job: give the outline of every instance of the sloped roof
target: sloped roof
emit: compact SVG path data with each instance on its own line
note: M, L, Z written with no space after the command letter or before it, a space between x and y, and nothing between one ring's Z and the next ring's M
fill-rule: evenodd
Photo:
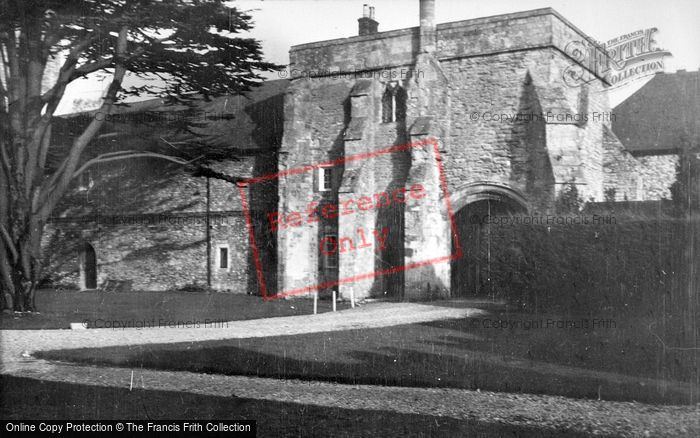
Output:
M168 124L174 120L186 120L194 124L190 132L199 135L198 141L210 146L250 152L277 148L281 141L283 122L283 97L289 80L275 80L266 82L241 95L220 96L207 101L203 99L195 103L194 108L179 104L166 104L162 99L154 99L115 106L110 116L100 115L106 119L100 134L103 138L113 134L113 141L118 142L130 141L132 149L134 144L129 137L145 141L144 136L156 137L173 128ZM89 121L99 115L96 110L59 116L54 124L58 126L54 133L68 138L82 131Z
M689 72L679 71L675 73L664 73L658 74L631 96L614 109L615 116L612 121L612 129L628 151L635 154L665 154L677 152L684 143L700 140L700 71Z

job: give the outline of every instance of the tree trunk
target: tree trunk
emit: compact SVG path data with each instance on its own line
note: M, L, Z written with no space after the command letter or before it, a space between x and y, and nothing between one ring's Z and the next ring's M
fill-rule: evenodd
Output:
M3 260L2 278L0 282L3 292L3 310L12 310L22 312L36 312L35 293L40 278L41 264L37 246L30 243L40 240L43 230L37 230L38 235L24 236L16 242L17 256L13 262L7 263L7 260ZM12 257L6 245L2 255Z
M0 223L0 286L3 292L3 310L11 310L23 312L36 312L35 291L41 276L41 241L44 230L44 221L28 207L30 204L27 199L22 197L22 191L16 190L11 192L13 200L11 210L6 213L5 220Z

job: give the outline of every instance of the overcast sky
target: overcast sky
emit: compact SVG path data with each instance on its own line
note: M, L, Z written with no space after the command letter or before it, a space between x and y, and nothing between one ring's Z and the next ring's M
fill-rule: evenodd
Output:
M436 0L436 22L443 23L548 7L552 7L585 33L599 41L605 41L636 30L657 27L656 39L659 46L670 51L675 56L666 60L667 72L679 69L697 70L700 65L700 0L460 0ZM358 28L357 20L361 15L364 2L375 7L375 17L379 24L379 31L384 31L419 26L419 0L233 0L230 4L245 10L252 10L256 28L251 34L262 41L265 53L269 60L282 64L288 64L288 47L298 44L357 35Z
M695 0L449 0L436 0L436 22L442 23L548 7L552 7L585 33L602 42L636 30L654 27L658 28L655 38L658 46L671 52L673 56L664 59L666 72L674 72L678 69L697 70L700 64L700 1ZM234 0L229 3L243 10L250 10L256 25L250 35L261 41L266 59L279 64L287 64L289 47L298 44L357 35L357 20L361 15L364 2L375 7L375 17L379 23L379 31L383 31L418 26L419 0ZM62 112L71 110L69 102L78 97L99 96L103 85L92 79L72 86L62 108ZM613 106L643 85L643 81L636 84L623 87L610 96Z

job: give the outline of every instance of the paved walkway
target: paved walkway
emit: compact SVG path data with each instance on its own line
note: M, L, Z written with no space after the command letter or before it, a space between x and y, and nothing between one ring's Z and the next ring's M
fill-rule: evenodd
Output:
M590 433L611 433L624 436L700 436L700 406L660 406L635 403L570 399L557 396L484 392L455 389L389 387L370 385L343 385L325 382L314 382L137 369L133 371L134 386L151 390L181 391L206 395L239 397L354 409L367 409L432 415L497 423L558 429L567 428ZM9 330L0 332L0 373L60 382L127 388L131 382L131 369L111 367L97 367L35 360L31 356L32 352L53 349L181 342L258 337L388 326L478 315L480 310L451 308L405 303L378 303L336 313L230 322L226 328L179 329L164 328L111 330L107 329L73 330Z

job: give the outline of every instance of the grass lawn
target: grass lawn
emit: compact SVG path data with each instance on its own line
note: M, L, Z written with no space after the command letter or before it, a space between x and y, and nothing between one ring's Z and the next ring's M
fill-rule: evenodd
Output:
M432 387L450 387L496 391L562 395L568 397L678 404L698 402L697 374L698 351L662 351L653 335L645 331L646 324L637 319L626 322L615 320L615 327L579 328L524 328L523 322L541 319L559 321L561 317L493 312L488 316L382 328L251 339L212 341L192 343L68 350L39 353L43 358L122 366L226 374L329 381L342 383ZM496 321L521 321L521 326L514 328L487 328ZM665 379L660 385L644 378Z
M39 290L36 299L40 315L26 314L19 315L0 313L0 329L68 329L71 323L87 321L89 328L102 327L115 321L119 324L141 324L154 322L156 326L161 321L199 321L203 324L205 320L214 321L227 321L310 314L313 312L313 301L309 299L279 300L264 302L261 297L242 294L195 292L105 292L91 291L83 292L69 291ZM319 312L331 311L332 304L331 300L319 300ZM338 310L348 306L338 303Z
M257 420L257 429L259 437L340 436L391 437L424 436L488 437L553 437L557 436L582 437L588 435L567 430L550 431L525 427L469 421L426 415L402 414L389 411L355 410L240 398L206 396L187 393L104 387L50 382L18 377L0 376L0 419L19 420L30 418L37 420L52 419L152 420L193 419L205 420L246 419Z

